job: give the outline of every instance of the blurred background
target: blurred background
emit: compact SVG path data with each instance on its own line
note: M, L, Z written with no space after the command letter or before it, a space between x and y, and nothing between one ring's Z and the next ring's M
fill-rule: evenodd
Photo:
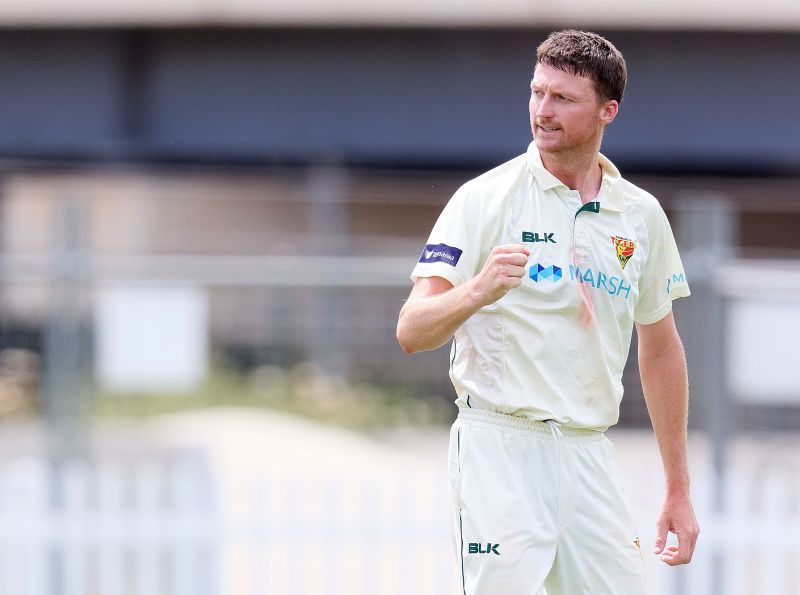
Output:
M450 537L445 460L448 428L456 413L447 373L449 348L407 357L393 338L397 315L410 287L408 276L442 206L462 182L525 151L530 138L527 103L536 47L551 30L569 26L596 30L616 44L628 61L629 83L620 116L606 134L603 150L629 178L660 198L672 222L694 295L674 307L689 360L691 391L690 448L695 506L703 530L692 566L668 570L649 553L661 497L661 466L638 381L634 341L619 425L612 432L639 527L652 595L800 594L800 190L800 76L800 7L790 1L646 3L630 2L389 2L301 0L105 3L89 0L0 3L0 593L19 595L261 595L456 594L460 589Z

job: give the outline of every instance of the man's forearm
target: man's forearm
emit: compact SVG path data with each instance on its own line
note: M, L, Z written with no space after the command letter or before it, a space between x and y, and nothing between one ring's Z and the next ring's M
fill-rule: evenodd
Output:
M686 362L683 347L674 324L674 319L671 312L660 321L649 325L637 324L637 332L639 339L639 366L645 398L660 450L666 481L666 492L663 505L656 523L656 537L653 550L667 564L673 566L691 562L699 530L690 499L687 452L688 383ZM676 534L678 545L666 545L669 532Z
M397 333L398 340L405 351L411 353L435 349L446 343L463 323L482 306L475 295L470 283L468 282L436 295L409 300L401 310L398 322Z
M651 353L640 348L639 357L639 365L645 399L660 451L664 469L667 491L687 491L689 486L687 450L688 383L686 362L682 344L678 338L661 353Z
M397 339L404 350L409 353L434 349L446 343L463 323L483 306L497 301L513 288L520 286L530 252L522 244L510 244L493 247L479 274L462 284L454 287L450 282L440 277L417 279L408 300L401 310L397 327Z

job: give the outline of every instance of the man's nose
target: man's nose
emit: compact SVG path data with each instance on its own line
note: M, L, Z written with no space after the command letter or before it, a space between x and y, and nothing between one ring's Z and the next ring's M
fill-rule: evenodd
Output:
M552 101L549 96L546 94L539 99L536 111L536 115L541 118L547 118L553 115L552 105Z

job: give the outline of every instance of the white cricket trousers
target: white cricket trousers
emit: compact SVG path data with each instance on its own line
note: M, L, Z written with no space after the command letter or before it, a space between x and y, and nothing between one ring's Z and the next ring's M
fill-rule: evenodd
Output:
M565 428L557 424L473 409L462 409L451 429L448 461L453 510L455 544L463 595L542 595L544 587L548 595L645 595L644 564L626 496L621 488L612 444L601 432Z

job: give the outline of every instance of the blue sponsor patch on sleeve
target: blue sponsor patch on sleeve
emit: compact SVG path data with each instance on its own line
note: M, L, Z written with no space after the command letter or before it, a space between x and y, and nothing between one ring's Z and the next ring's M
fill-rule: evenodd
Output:
M462 253L461 249L443 244L437 244L433 245L427 244L424 249L419 259L419 263L430 263L441 262L455 267L459 260Z
M685 273L681 271L682 272L674 273L669 277L667 278L666 291L668 295L671 293L673 287L677 285L687 285Z

